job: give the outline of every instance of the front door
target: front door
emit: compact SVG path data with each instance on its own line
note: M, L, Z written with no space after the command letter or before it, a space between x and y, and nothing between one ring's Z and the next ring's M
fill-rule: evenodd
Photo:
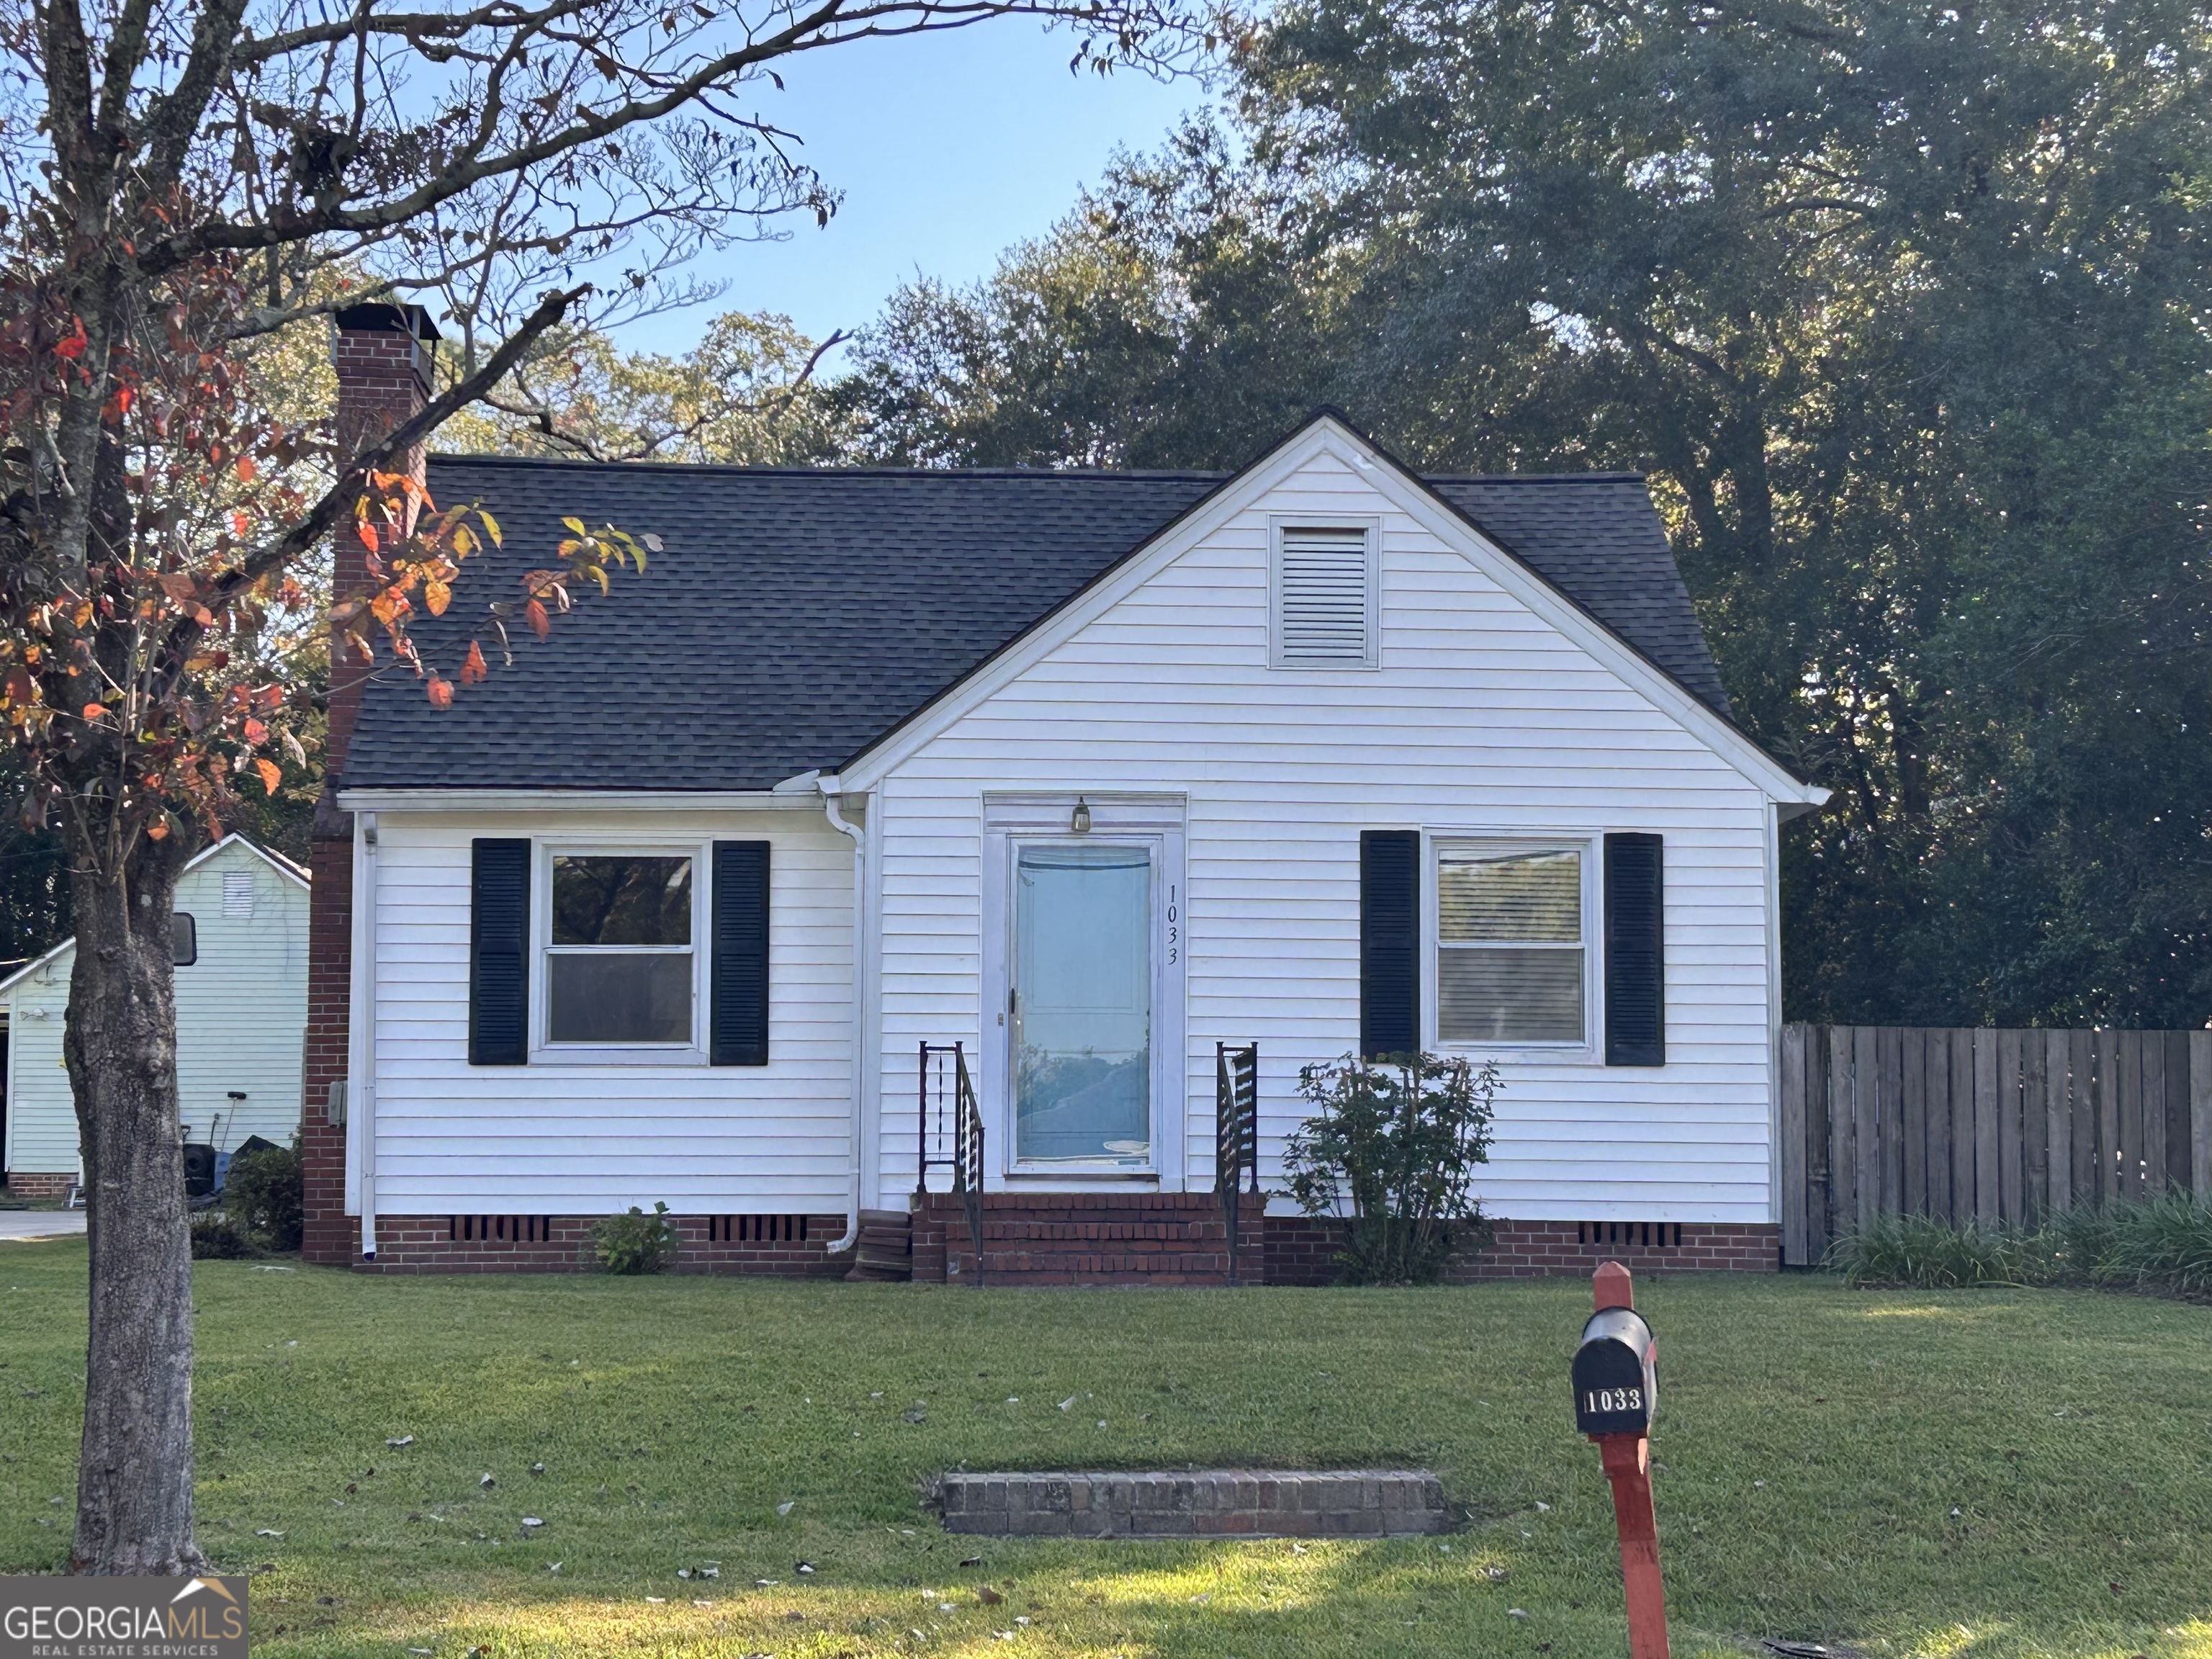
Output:
M1010 996L1015 1164L1018 1165L1083 1164L1147 1168L1152 1165L1152 854L1150 844L1082 840L1018 843L1016 851L1013 973Z

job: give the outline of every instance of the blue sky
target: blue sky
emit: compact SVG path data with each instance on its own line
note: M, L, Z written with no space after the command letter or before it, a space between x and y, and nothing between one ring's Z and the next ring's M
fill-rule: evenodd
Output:
M739 245L701 263L700 274L729 283L716 306L648 319L621 331L629 347L677 353L692 344L713 310L781 311L813 338L871 321L892 288L917 271L963 284L988 273L1007 245L1043 231L1071 206L1080 186L1098 178L1117 146L1141 151L1158 144L1184 112L1204 102L1203 88L1188 77L1164 82L1134 71L1070 76L1074 37L1006 18L933 36L834 47L804 61L784 60L785 94L763 83L752 109L804 138L803 155L845 198L826 230L794 220L783 242Z

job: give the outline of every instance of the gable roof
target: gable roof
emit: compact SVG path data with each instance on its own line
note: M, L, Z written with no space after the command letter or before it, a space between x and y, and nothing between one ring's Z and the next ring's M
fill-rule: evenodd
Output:
M179 879L234 845L260 859L279 874L305 890L312 885L309 873L288 858L264 848L234 831L196 854L179 872ZM0 979L0 998L4 998L19 981L73 950L75 942L73 934L40 955L27 961Z
M371 682L344 767L343 787L751 791L846 761L915 714L1224 486L1231 473L774 469L433 456L428 484L441 504L480 501L501 520L507 545L472 560L464 592L505 592L560 536L564 514L659 535L665 547L643 575L617 571L611 596L588 595L544 643L519 629L514 665L463 694L454 711L432 709L412 672L389 665ZM1728 701L1640 477L1603 473L1425 480L1447 503L1724 718ZM453 676L464 628L459 606L442 619L422 618L416 635L426 663Z

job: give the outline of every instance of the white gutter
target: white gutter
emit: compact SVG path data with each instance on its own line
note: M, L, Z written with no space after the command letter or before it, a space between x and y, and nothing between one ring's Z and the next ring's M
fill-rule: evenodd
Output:
M854 1248L858 1239L863 1195L861 1145L866 1102L865 1047L866 1036L866 866L864 828L846 819L841 812L839 783L833 778L816 781L830 825L853 840L852 984L853 1034L850 1063L852 1078L851 1168L846 1234L826 1248L833 1255Z
M372 1261L376 1256L375 1132L375 952L377 883L375 864L378 838L375 814L365 811L356 816L353 907L353 935L349 1054L348 1117L356 1136L362 1256Z

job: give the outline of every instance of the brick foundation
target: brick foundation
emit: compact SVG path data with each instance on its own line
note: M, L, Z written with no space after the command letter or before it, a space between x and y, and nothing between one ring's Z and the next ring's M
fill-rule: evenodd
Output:
M1024 1194L999 1193L983 1199L983 1279L987 1285L1221 1285L1229 1282L1228 1230L1219 1200L1212 1194ZM977 1262L964 1212L951 1194L932 1194L927 1207L915 1218L915 1278L973 1284ZM1241 1282L1261 1283L1264 1261L1262 1200L1247 1194L1243 1200L1238 1267Z
M597 1218L515 1216L379 1216L377 1258L356 1264L361 1271L380 1273L565 1273L596 1271L590 1232ZM682 1243L672 1273L814 1279L842 1276L851 1265L851 1254L829 1255L826 1247L843 1235L847 1220L842 1214L797 1217L671 1215Z
M24 1199L57 1199L65 1197L70 1188L76 1184L78 1177L75 1172L42 1172L9 1170L5 1178L5 1187L13 1196Z
M1699 1223L1589 1223L1497 1220L1491 1243L1480 1250L1461 1249L1447 1274L1447 1282L1460 1284L1546 1276L1587 1276L1606 1261L1618 1261L1642 1277L1673 1272L1778 1272L1780 1266L1780 1228L1771 1224ZM1344 1228L1301 1217L1270 1217L1266 1226L1266 1282L1271 1285L1310 1285L1330 1284L1334 1275L1334 1258L1343 1247Z
M942 1477L936 1494L948 1532L1002 1536L1361 1537L1421 1535L1445 1530L1450 1520L1440 1481L1427 1471L1382 1469L1303 1472L1241 1469L1151 1473L954 1473Z

